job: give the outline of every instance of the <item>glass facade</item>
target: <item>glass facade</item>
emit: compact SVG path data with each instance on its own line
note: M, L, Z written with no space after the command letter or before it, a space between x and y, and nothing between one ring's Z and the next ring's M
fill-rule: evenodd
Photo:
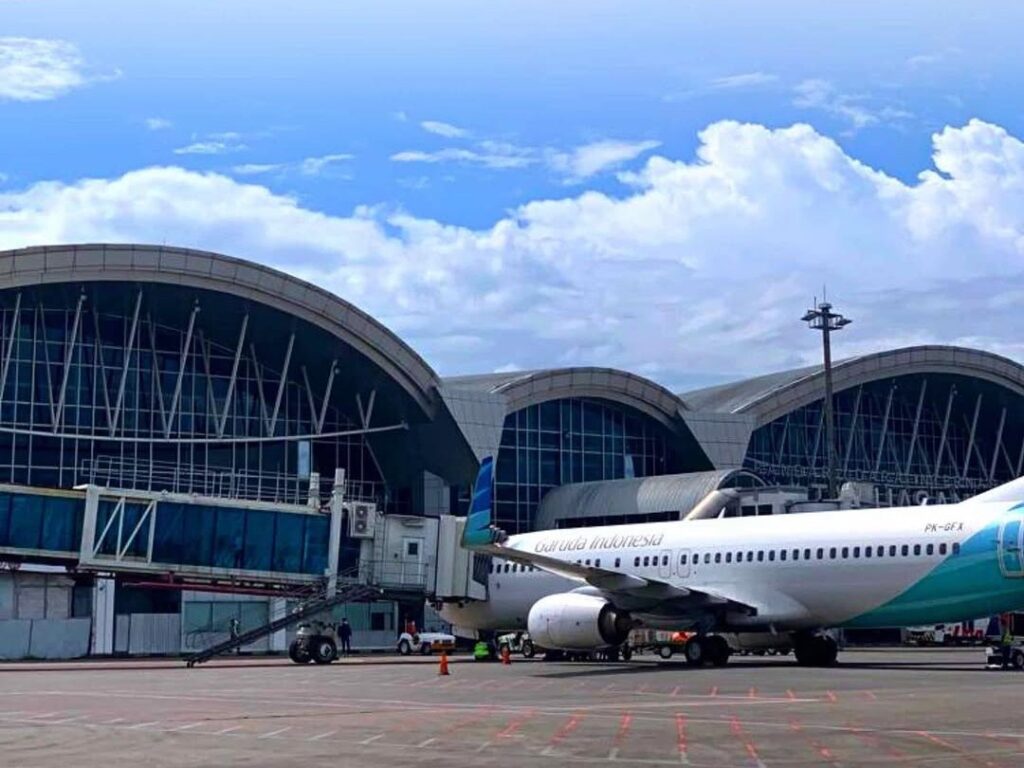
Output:
M839 481L867 481L877 486L876 504L891 505L918 503L923 496L950 501L962 499L1019 476L1024 458L1024 404L1021 397L995 384L973 377L922 373L877 381L837 392L834 399L836 468ZM754 430L745 465L772 483L823 487L827 478L822 406L820 399Z
M672 437L660 423L629 407L606 401L583 398L567 398L529 406L506 416L495 470L495 523L511 534L532 530L536 510L543 496L551 489L564 484L666 474L682 471Z
M356 365L355 355L328 334L278 312L217 293L166 286L140 287L106 282L87 286L80 295L63 285L0 293L0 482L62 488L88 482L128 489L159 490L270 501L305 502L310 470L320 471L325 486L339 466L360 495L384 504L389 492L365 435L340 433L358 431L355 378L369 375ZM349 356L345 367L330 358Z

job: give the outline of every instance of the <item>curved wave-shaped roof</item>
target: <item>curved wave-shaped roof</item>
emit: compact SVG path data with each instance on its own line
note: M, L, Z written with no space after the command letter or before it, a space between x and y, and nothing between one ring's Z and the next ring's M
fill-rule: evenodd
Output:
M921 373L942 373L968 376L986 380L1024 396L1024 366L1010 359L985 351L953 346L923 345L868 354L843 360L832 365L835 391L884 378ZM753 415L758 426L821 398L823 390L823 366L817 365L768 375L685 393L681 396L693 410Z
M508 413L513 412L534 404L571 397L585 397L607 400L631 407L674 429L678 426L679 411L686 410L686 405L680 397L653 381L621 370L598 367L569 367L553 369L446 378L445 383L458 388L505 395Z
M0 280L5 288L52 283L113 281L167 283L227 293L260 303L305 320L336 336L377 365L402 387L427 414L433 411L433 395L439 380L432 368L410 347L386 327L366 313L328 291L280 271L244 260L216 253L185 248L130 244L83 244L33 247L0 252Z
M553 529L559 519L585 517L620 517L674 511L680 511L680 520L712 491L729 486L739 478L747 479L750 485L764 485L763 481L754 473L741 469L728 469L692 473L579 483L554 488L545 495L537 511L536 530Z

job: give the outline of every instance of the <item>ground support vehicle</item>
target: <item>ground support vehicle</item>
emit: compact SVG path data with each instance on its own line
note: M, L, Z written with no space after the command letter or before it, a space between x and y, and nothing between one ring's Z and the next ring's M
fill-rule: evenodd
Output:
M335 624L317 620L313 620L299 625L296 635L289 648L289 656L294 663L304 664L312 661L319 664L329 664L337 658L337 649L339 642Z
M520 632L499 635L496 639L499 657L503 652L506 647L510 653L519 653L525 658L534 658L537 649L528 634Z
M396 646L398 653L402 655L409 655L415 651L423 655L429 655L433 653L445 652L449 653L455 651L455 636L447 633L433 632L420 632L414 633L404 632L399 636Z
M1011 647L1009 669L1016 671L1024 671L1024 644L1020 641L1015 641ZM1002 669L1003 661L1003 649L1001 644L996 644L988 647L986 654L986 669Z

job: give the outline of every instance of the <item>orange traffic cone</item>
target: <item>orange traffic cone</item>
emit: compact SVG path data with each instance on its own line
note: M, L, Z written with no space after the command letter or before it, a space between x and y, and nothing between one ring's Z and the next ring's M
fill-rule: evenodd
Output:
M511 657L510 650L507 645L502 648L501 660L503 665L511 665Z
M439 676L449 676L448 659L446 652L442 652L440 659L439 666Z

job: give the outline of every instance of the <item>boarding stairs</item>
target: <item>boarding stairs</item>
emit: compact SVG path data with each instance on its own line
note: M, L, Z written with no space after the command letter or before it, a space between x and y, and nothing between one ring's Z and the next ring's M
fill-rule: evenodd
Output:
M339 584L334 595L327 597L325 584L318 584L307 595L297 595L305 598L289 613L264 625L242 633L186 657L186 665L190 668L213 658L254 642L275 632L292 626L307 618L314 617L340 604L352 602L364 602L381 598L382 590L378 587L365 584ZM290 597L297 597L294 593Z

